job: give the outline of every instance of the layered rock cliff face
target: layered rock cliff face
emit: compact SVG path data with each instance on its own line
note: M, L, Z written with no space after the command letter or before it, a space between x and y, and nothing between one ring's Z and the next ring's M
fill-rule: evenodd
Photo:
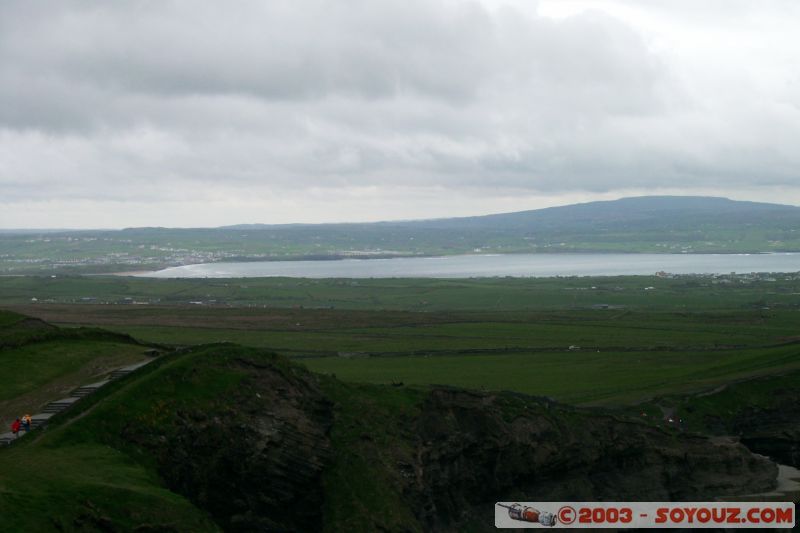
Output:
M800 467L800 371L779 376L756 379L732 385L713 394L690 400L684 410L686 416L694 416L696 412L701 414L701 423L710 433L735 436L752 451L769 457L782 464Z
M494 501L518 498L543 501L648 500L700 500L773 488L777 469L771 462L753 455L740 444L715 445L703 437L677 434L604 415L587 413L555 405L539 410L522 400L532 412L507 415L507 398L452 390L433 390L425 402L419 421L418 431L420 446L417 483L424 510L423 522L437 529L445 530L462 521L490 515Z
M683 435L605 414L576 409L517 394L486 394L448 388L416 389L345 385L284 362L279 365L255 356L219 357L218 363L243 375L233 394L229 392L196 409L189 400L173 416L167 428L131 421L120 435L124 441L150 454L167 486L206 510L223 529L233 531L291 531L354 530L458 531L466 527L493 530L493 503L502 500L700 500L772 489L777 472L774 464L736 444L719 446L702 437ZM402 399L404 416L394 416L390 407ZM183 381L193 379L189 372L176 377Z
M323 490L321 478L324 467L330 462L331 450L327 435L333 421L332 405L321 392L313 376L305 372L264 364L252 358L236 358L227 364L246 372L246 377L233 395L220 397L214 410L188 409L178 410L168 431L153 433L133 424L124 435L125 439L145 447L156 457L160 474L170 489L183 495L208 512L225 531L321 531Z
M754 452L768 456L780 463L800 468L800 397L786 402L783 406L769 409L757 408L746 408L735 416L732 426L734 435L739 435L742 443Z

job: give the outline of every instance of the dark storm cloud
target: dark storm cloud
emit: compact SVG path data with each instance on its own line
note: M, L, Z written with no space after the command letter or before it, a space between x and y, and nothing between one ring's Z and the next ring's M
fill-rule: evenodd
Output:
M359 187L430 187L448 190L608 191L622 188L739 186L795 184L798 156L787 139L800 133L796 92L780 90L783 79L738 78L738 66L713 51L686 58L660 43L649 29L604 12L590 10L559 20L489 2L410 0L298 0L266 2L4 2L0 3L0 183L3 202L73 198L176 200L202 197L204 187L225 186L229 194L247 199L251 187L270 191ZM670 24L675 13L667 3L649 2L642 4ZM692 24L709 22L708 10L691 12ZM774 2L769 13L779 12L783 4ZM743 19L728 15L739 28ZM719 76L702 69L718 67ZM759 51L741 61L755 61Z

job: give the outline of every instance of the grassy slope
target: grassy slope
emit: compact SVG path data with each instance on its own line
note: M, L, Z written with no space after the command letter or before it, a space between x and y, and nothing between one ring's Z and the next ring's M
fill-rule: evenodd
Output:
M116 440L120 429L135 413L157 424L165 412L162 397L177 403L190 397L193 402L201 403L210 395L218 394L221 389L196 387L197 383L174 383L171 391L160 377L175 363L189 361L177 358L160 365L156 364L89 397L73 410L60 415L44 433L36 433L6 450L0 450L0 470L16 473L0 482L0 514L8 531L41 531L61 527L68 531L102 531L111 522L126 529L143 524L174 528L178 531L214 531L218 529L209 518L184 498L164 488L148 457L137 456L127 445ZM217 373L208 380L226 387L234 383L224 374Z
M10 531L48 530L56 523L68 531L99 530L104 522L128 528L136 524L171 525L178 531L213 531L217 529L204 512L162 486L152 457L119 436L131 424L169 435L171 418L180 409L218 409L232 394L242 392L242 373L226 365L226 359L244 356L253 361L290 368L288 363L268 353L219 344L171 355L100 391L72 410L60 415L38 440L32 438L0 452L0 471L14 472L21 466L31 474L11 476L0 481L0 516L7 517L4 526ZM336 452L334 466L326 472L324 482L326 488L325 521L329 531L370 531L370 513L380 512L382 522L415 530L415 519L401 502L402 496L377 461L390 460L374 454L391 445L393 432L400 431L397 423L386 424L415 414L424 393L407 387L401 390L365 385L349 385L323 379L324 390L336 403L338 422L331 436ZM370 430L382 446L361 446L363 433ZM359 455L360 448L373 450L370 455Z
M98 381L109 372L119 367L146 359L144 346L130 343L117 343L92 341L57 340L13 349L0 349L0 363L10 376L18 376L0 386L0 423L6 428L15 417L25 413L37 413L49 402L68 396L70 392L81 385Z
M22 414L38 412L46 403L63 397L80 385L96 381L108 372L121 366L146 359L144 353L147 348L126 336L93 329L60 330L41 322L8 312L0 312L0 366L7 377L0 384L0 424L5 428L13 418Z
M728 285L713 283L711 279L663 279L652 276L621 276L586 278L519 278L446 280L424 279L330 279L272 278L193 280L120 277L0 277L0 291L3 305L29 304L32 298L51 303L81 303L83 298L94 298L97 303L123 303L125 298L152 303L184 305L194 301L229 305L277 308L304 308L425 311L459 310L494 311L586 308L596 304L618 305L641 309L705 310L771 306L798 308L800 281L781 276L774 281L737 281Z
M227 408L225 402L236 395L249 394L241 367L227 364L230 359L243 357L256 363L300 371L288 362L265 352L227 345L201 347L168 356L98 393L73 411L62 414L40 437L24 441L7 450L0 450L0 471L15 473L0 480L0 514L8 531L35 531L53 529L56 524L68 531L95 531L111 524L125 529L142 523L160 527L172 526L178 531L213 531L217 529L205 513L180 496L166 489L158 475L154 458L121 436L132 424L141 431L170 438L176 412L202 410L211 413ZM372 516L380 516L380 522L391 530L421 531L399 489L396 468L382 468L418 451L400 448L406 421L412 421L418 414L425 390L411 387L396 388L349 384L322 378L323 392L334 402L337 421L330 435L334 451L333 463L323 476L326 497L323 511L327 531L374 531Z
M0 310L0 328L6 328L11 326L17 323L25 318L24 316L13 312Z
M362 384L347 384L334 380L322 381L325 392L335 402L337 419L330 436L335 452L333 466L323 476L326 496L324 510L327 531L374 531L370 516L379 515L382 523L397 531L423 531L411 513L399 488L402 484L391 476L392 469L382 469L379 465L397 462L397 455L412 457L418 450L400 447L402 442L408 442L398 436L404 431L404 423L418 415L419 405L424 397L423 390L406 387L396 389ZM371 438L369 444L364 438L365 434Z
M677 416L684 420L688 428L696 431L709 432L709 431L727 434L736 433L730 422L731 416L747 410L756 410L783 409L791 397L797 398L800 393L800 370L787 370L778 374L729 383L705 394L684 396L672 395L656 399L659 404L674 407ZM717 427L711 427L712 421L717 423Z
M4 383L0 392L0 401L8 400L39 389L56 380L75 375L92 379L100 376L104 370L118 367L128 363L147 359L144 355L145 347L133 343L111 342L67 339L53 340L0 351L0 362L7 373L15 378Z
M15 445L12 449L0 451L0 464L5 472L12 472L0 479L0 515L4 520L3 530L10 532L47 531L107 531L107 523L112 522L128 530L143 524L161 524L174 526L176 531L217 531L216 526L186 500L162 487L155 473L132 461L123 452L98 444L57 447Z
M240 385L240 374L220 363L229 354L245 353L274 362L273 356L241 348L210 346L168 357L90 398L78 410L63 415L38 439L30 439L0 453L0 471L14 473L0 480L0 516L9 517L4 524L11 531L47 530L59 525L66 530L101 530L109 521L127 527L142 523L176 526L179 531L209 531L217 529L207 516L185 499L167 490L158 476L152 458L119 437L126 424L133 423L169 432L171 415L188 404L197 409L214 406ZM625 403L653 394L712 387L716 384L798 366L797 345L717 351L573 352L424 357L391 357L360 359L328 358L307 361L310 367L356 381L423 383L440 382L477 387L490 383L503 383L502 387L589 403ZM419 388L390 388L323 380L324 391L335 401L339 422L330 435L336 450L335 467L326 472L326 524L333 530L369 531L366 509L386 517L386 522L414 530L414 518L405 515L392 479L374 466L387 458L379 456L381 448L361 445L364 431L388 446L400 425L385 422L413 417L422 396ZM643 326L640 315L590 321L587 336L608 342L666 342L672 340L711 344L734 335L757 346L785 334L795 325L792 312L768 314L747 312L726 314L708 313L702 322L695 316L665 315L673 318L662 322L663 334ZM544 327L544 317L528 322L435 323L429 326L436 335L495 340L514 336L532 341L550 335L548 342L565 339L559 327L569 327L569 313ZM370 333L398 334L393 343L418 333L418 328L389 328L377 318L379 327ZM364 316L358 315L360 325L346 334L362 332ZM0 321L17 322L13 315L0 313ZM525 337L527 323L537 323L530 337ZM320 324L336 323L326 314ZM294 338L299 339L305 332L299 329Z

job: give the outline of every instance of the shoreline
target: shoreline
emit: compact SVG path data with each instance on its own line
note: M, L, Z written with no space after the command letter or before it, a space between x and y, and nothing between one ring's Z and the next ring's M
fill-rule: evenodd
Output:
M87 276L104 276L111 275L109 276L130 277L136 277L143 276L146 274L150 274L155 273L160 271L158 270L137 270L139 271L134 271L112 272L106 273L84 274Z
M756 501L760 500L775 501L791 501L800 495L800 470L792 466L775 463L778 467L778 472L776 478L776 487L772 490L767 492L741 495L737 498ZM768 459L768 457L758 454L754 454Z
M62 272L58 270L0 274L1 277L52 276L100 276L166 278L220 277L217 272L207 276L168 276L161 274L169 270L185 271L193 267L204 268L224 268L233 265L243 266L260 264L274 266L290 263L304 266L354 264L365 265L376 261L394 265L416 260L460 260L502 258L513 261L526 257L547 261L555 258L570 259L593 257L600 259L616 256L623 256L633 260L643 257L653 260L663 260L667 262L675 258L726 258L800 256L800 252L718 252L704 253L700 252L678 253L593 251L587 252L565 251L542 252L474 253L435 255L420 254L408 255L363 255L299 256L262 259L240 259L190 263L153 268L135 269L104 272ZM540 274L535 272L522 274L500 271L491 274L477 273L466 277L585 277L650 276L658 272L674 275L723 275L731 273L723 268L701 271L701 265L696 272L688 272L684 269L670 270L670 265L652 265L656 270L644 272L578 273L569 272ZM800 264L796 268L748 267L738 268L734 267L730 270L740 275L754 273L786 274L800 272ZM464 277L461 273L454 276L447 275L413 274L366 276L344 276L357 278L366 277L439 278ZM319 277L313 276L285 274L241 275L233 274L225 277ZM324 277L338 278L342 276L332 274Z
M349 258L271 261L223 261L176 266L154 271L125 271L116 275L158 278L243 278L266 277L333 278L426 278L449 279L478 278L520 278L648 276L672 277L689 275L698 276L739 276L783 274L795 275L800 269L800 253L740 254L650 254L574 253L556 254L473 254L379 258Z

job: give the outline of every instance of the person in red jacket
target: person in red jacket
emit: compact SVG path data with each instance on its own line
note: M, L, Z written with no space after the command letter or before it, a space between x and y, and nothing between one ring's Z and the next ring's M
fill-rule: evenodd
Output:
M21 422L19 418L18 418L12 423L11 428L12 432L17 439L18 435L21 425Z

